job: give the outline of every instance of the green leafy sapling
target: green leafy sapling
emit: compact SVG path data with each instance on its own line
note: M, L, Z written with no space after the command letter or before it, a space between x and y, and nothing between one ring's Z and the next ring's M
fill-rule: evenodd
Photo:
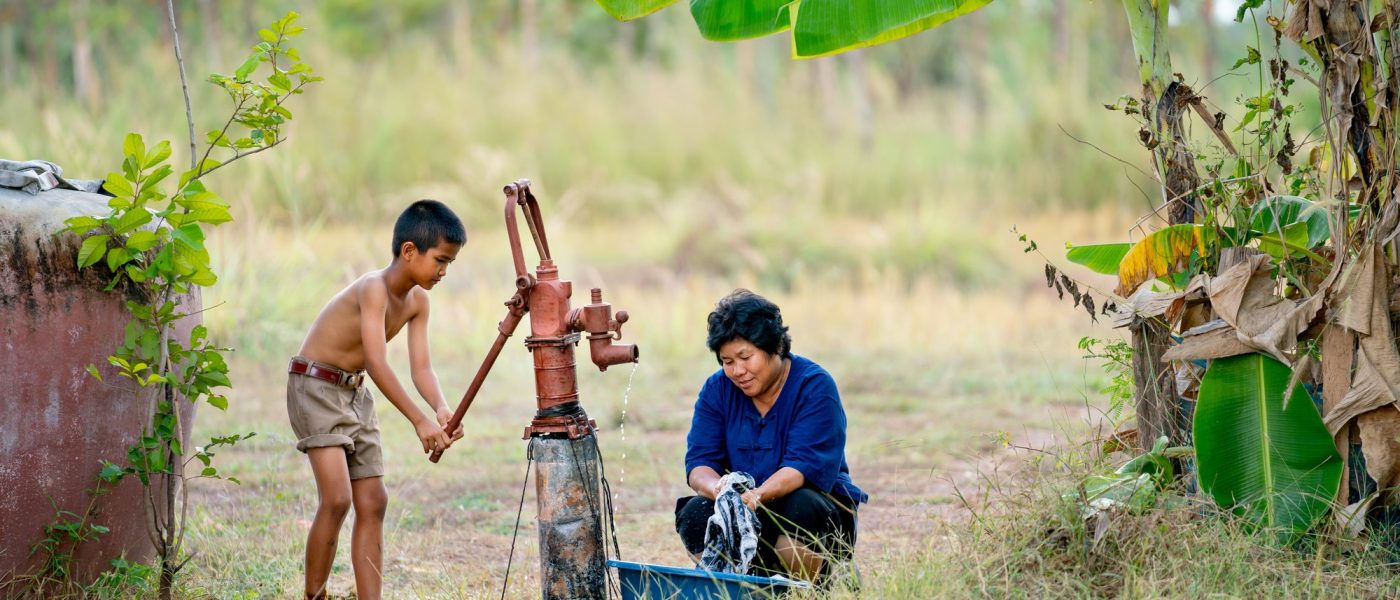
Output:
M207 80L227 93L234 107L220 128L207 132L205 150L197 157L192 139L190 168L179 173L171 163L172 145L166 140L149 146L139 133L125 136L121 169L108 174L103 187L111 196L108 215L69 218L63 231L85 236L76 258L80 269L102 265L112 276L105 289L125 292L130 316L122 341L107 359L118 375L134 383L136 394L146 402L150 419L137 442L129 446L124 466L105 461L99 477L111 485L132 474L138 478L152 501L147 502L147 528L160 561L161 597L167 597L175 573L184 565L182 549L188 502L183 483L192 478L223 478L212 464L213 449L251 438L253 433L217 437L189 453L183 445L189 427L181 420L180 402L206 403L223 411L228 407L227 389L232 387L225 353L231 350L214 343L204 325L191 326L187 338L179 334L177 325L195 314L187 308L200 289L217 283L206 242L208 229L232 221L229 203L204 185L205 176L235 161L285 142L285 128L294 117L286 102L320 80L290 41L306 29L296 24L298 13L292 12L258 32L262 39L232 75L212 74ZM185 468L196 459L201 464L197 475L190 475ZM89 364L88 373L101 380L99 369Z

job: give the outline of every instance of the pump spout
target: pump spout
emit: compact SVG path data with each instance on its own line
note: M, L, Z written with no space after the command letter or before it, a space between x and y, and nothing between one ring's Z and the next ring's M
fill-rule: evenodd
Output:
M614 319L611 310L611 305L602 301L602 293L600 288L592 288L591 293L591 303L579 309L574 309L567 319L574 330L587 332L590 346L591 360L603 372L610 366L639 361L639 351L635 344L614 344L613 341L621 339L621 326L628 321L627 311L618 311Z
M599 367L600 371L606 371L608 366L636 362L639 358L639 351L636 345L630 344L612 344L612 337L608 335L596 336L590 335L590 345L592 362Z

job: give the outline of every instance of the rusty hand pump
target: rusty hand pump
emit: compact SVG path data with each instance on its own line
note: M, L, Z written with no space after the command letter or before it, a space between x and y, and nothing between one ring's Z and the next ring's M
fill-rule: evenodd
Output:
M606 598L604 553L595 421L590 420L579 402L574 351L583 332L587 334L591 361L603 372L610 366L638 361L639 351L635 345L615 344L628 317L625 311L612 312L611 305L603 301L601 288L591 289L590 304L571 310L572 282L560 279L549 248L538 204L525 179L505 186L505 218L516 275L514 296L506 302L507 316L498 324L498 335L447 426L449 433L459 426L499 353L527 312L530 316L531 335L524 342L534 357L537 413L524 432L535 466L540 544L542 597L546 599ZM532 275L527 270L516 218L517 205L522 213L541 261ZM436 463L442 452L434 452L429 459Z

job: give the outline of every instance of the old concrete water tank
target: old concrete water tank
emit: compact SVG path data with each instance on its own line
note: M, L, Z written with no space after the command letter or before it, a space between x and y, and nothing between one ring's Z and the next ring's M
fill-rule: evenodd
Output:
M54 521L56 508L82 514L87 507L103 458L124 466L128 446L138 439L147 418L147 405L134 396L134 384L116 375L105 359L122 339L128 315L123 294L102 291L111 274L101 265L78 271L75 260L81 241L75 234L53 235L70 216L107 214L106 196L57 189L35 195L0 187L0 581L33 572L42 556L30 556L32 546L42 538L44 525ZM98 500L96 521L111 531L76 548L75 579L86 582L108 568L110 561L124 553L128 560L149 561L154 552L145 528L144 496L139 481L132 477ZM186 337L199 317L184 319L177 329ZM90 364L97 366L106 383L95 380L84 369ZM198 298L185 298L182 310L195 312ZM187 433L194 413L183 401Z

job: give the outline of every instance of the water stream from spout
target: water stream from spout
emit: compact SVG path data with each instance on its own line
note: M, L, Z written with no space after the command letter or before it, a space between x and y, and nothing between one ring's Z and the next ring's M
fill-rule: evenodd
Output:
M619 423L620 438L619 443L622 449L621 457L619 461L619 476L618 485L613 494L614 505L616 505L619 499L619 493L625 483L625 468L627 455L627 451L625 429L625 424L630 393L636 371L640 363L634 362L628 380L623 396L623 406L621 412Z

